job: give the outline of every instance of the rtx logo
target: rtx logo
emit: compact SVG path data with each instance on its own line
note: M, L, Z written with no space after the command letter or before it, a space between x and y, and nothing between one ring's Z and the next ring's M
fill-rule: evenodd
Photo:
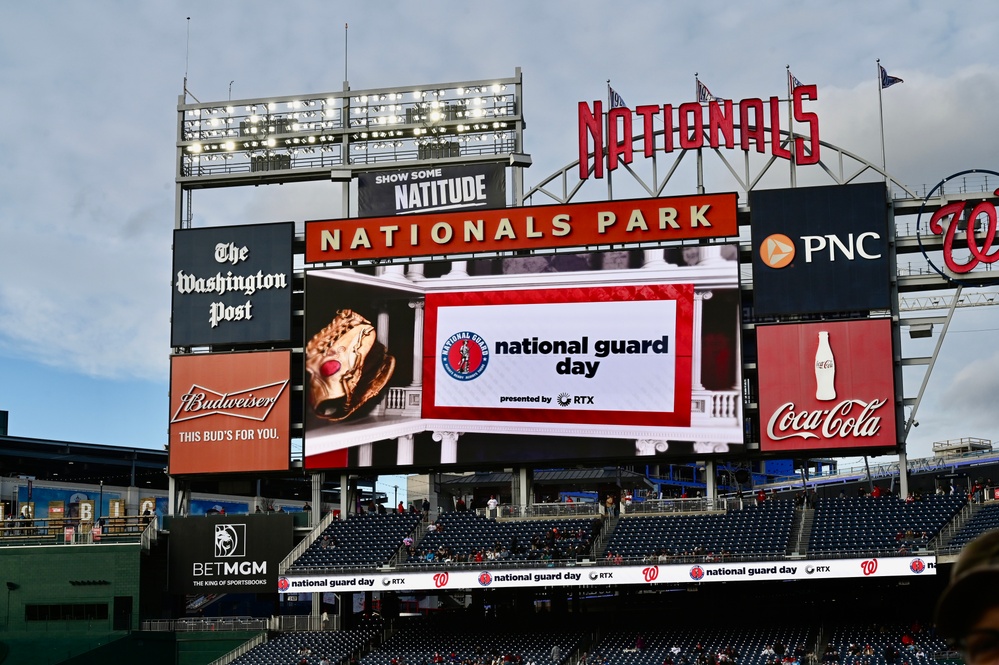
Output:
M215 550L215 558L234 558L246 556L246 544L245 540L246 524L215 524L215 538L214 542Z

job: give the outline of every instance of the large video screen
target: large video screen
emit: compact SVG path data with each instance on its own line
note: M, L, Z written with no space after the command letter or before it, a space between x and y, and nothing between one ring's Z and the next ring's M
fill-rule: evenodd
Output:
M711 246L613 252L602 255L557 255L466 264L447 264L442 270L389 268L316 270L306 274L305 355L305 468L391 467L615 459L621 457L733 452L743 446L739 324L740 304L736 245Z

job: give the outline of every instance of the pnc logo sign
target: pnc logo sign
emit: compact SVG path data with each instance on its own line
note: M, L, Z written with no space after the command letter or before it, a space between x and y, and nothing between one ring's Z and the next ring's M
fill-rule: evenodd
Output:
M787 235L777 233L771 235L764 239L760 246L760 256L764 264L770 268L779 269L784 267L791 263L795 256L796 250L793 242Z
M806 264L826 260L833 262L837 261L876 260L883 256L878 245L882 237L877 232L865 232L856 235L851 232L842 237L835 234L819 235L800 235L803 246L803 257ZM797 253L794 241L785 234L775 233L766 237L760 245L759 251L760 257L765 265L774 269L781 269L791 264Z
M763 316L813 314L828 312L853 312L890 308L890 234L885 183L858 184L755 191L750 193L753 264L753 314Z

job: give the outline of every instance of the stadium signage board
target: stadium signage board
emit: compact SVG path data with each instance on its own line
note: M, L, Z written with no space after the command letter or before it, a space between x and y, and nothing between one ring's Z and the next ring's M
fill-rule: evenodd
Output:
M633 162L635 142L640 142L642 154L648 158L657 152L670 153L676 150L738 148L744 151L769 152L773 157L791 160L800 165L818 164L820 156L819 123L817 114L804 110L804 101L817 101L817 86L801 85L794 88L791 97L793 123L797 123L802 135L795 136L793 148L786 148L781 133L781 122L788 117L786 102L773 95L765 102L757 97L738 101L714 99L683 103L675 108L670 104L637 106L634 110L624 106L609 109L605 115L602 101L578 103L579 179L603 178L605 172ZM656 147L656 136L660 132L663 136L662 144ZM661 123L662 129L656 130L654 123Z
M482 568L478 569L417 572L409 571L386 573L338 575L301 575L280 577L277 582L278 593L345 592L383 590L400 591L422 591L440 589L462 590L484 588L560 587L683 584L695 583L908 577L936 574L936 557L929 555L879 558L708 563L623 565L617 566L580 566L560 568Z
M750 195L753 268L753 312L758 316L861 311L890 308L890 285L891 277L887 202L884 182L863 184L752 191Z
M209 354L179 355L171 357L170 422L170 451L169 462L171 475L287 470L290 462L290 384L291 351L274 351L233 354Z
M627 246L702 238L737 237L737 194L731 193L706 195L533 206L504 209L430 213L417 215L316 221L306 222L306 263L312 264L345 261L600 246Z
M762 451L826 451L844 448L888 448L897 446L896 415L891 320L885 318L850 321L829 321L817 323L757 326L757 347Z
M288 514L261 514L257 515L224 516L174 517L170 523L170 588L183 593L223 593L272 592L278 583L278 564L292 547L292 516Z
M647 456L729 452L744 445L740 398L739 336L740 294L736 244L627 252L588 271L486 273L493 265L469 264L483 273L407 279L392 270L370 274L337 268L307 271L305 278L305 468L314 469L431 465L545 463Z
M294 223L282 223L175 230L174 236L174 255L171 344L176 347L222 344L290 341L291 332L292 271Z
M480 163L454 166L430 166L393 171L362 172L357 177L359 217L383 216L452 210L503 208L506 204L505 169L501 164Z
M694 284L648 284L545 290L506 290L469 293L427 294L425 305L424 368L425 383L424 416L442 418L676 426L690 426L691 346Z

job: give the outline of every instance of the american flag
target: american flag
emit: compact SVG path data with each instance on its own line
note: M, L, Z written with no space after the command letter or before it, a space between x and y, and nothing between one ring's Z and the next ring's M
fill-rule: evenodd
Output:
M788 81L790 90L793 91L797 87L804 85L801 81L796 78L788 68L787 74L788 72Z
M902 83L903 79L893 76L889 75L884 67L879 65L880 71L881 84L881 88L884 89L898 83Z

